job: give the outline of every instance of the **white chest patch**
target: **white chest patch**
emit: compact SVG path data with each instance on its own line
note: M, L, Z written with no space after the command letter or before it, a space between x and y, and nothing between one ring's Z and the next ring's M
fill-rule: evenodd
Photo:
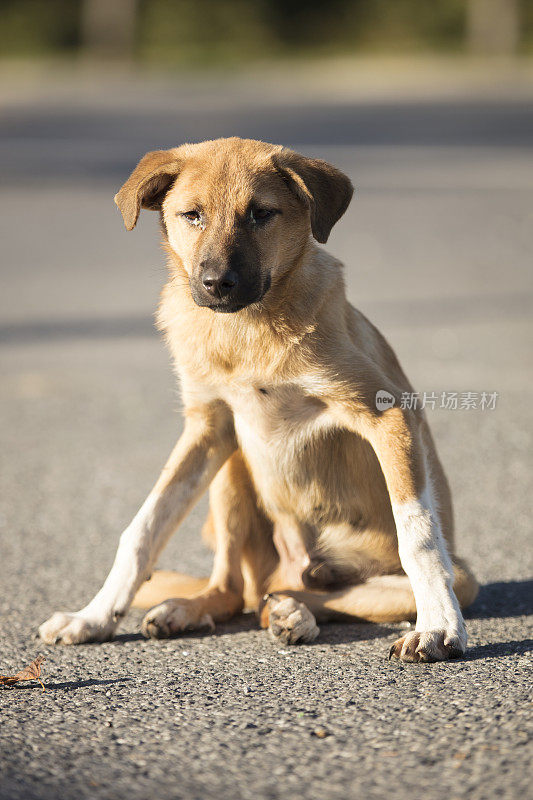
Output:
M325 404L297 384L285 384L278 386L239 384L232 383L221 389L221 396L233 411L237 436L241 447L254 473L274 470L281 475L289 462L298 457L298 451L302 449L309 438L334 424Z

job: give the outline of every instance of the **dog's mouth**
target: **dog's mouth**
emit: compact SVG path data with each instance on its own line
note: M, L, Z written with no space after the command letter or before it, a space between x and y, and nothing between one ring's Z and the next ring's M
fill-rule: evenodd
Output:
M237 304L222 303L216 304L210 304L206 305L209 309L217 313L235 313L242 310L247 307L258 301L252 301L251 303Z
M235 313L244 309L244 308L248 308L261 302L266 294L266 291L262 292L256 297L246 302L235 303L227 302L222 302L215 304L209 304L208 307L212 310L218 313Z

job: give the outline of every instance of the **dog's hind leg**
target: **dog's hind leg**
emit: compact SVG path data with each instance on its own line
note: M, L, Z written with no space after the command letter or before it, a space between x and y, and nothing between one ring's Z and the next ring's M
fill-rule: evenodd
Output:
M413 593L407 575L386 575L373 577L362 583L331 591L292 590L288 589L267 595L260 613L261 627L268 628L273 638L278 638L285 644L292 644L314 640L318 634L317 622L340 621L390 622L416 619L416 607Z
M148 610L157 604L170 597L176 597L191 598L196 596L207 588L209 581L209 577L196 577L170 570L157 569L147 581L141 585L132 602L132 608L144 609Z
M268 597L261 611L260 617L262 627L269 627L273 635L277 635L286 643L306 640L302 637L295 639L291 638L291 616L301 627L302 619L306 617L307 627L311 632L315 620L319 622L347 620L381 623L415 620L417 612L414 595L407 575L391 575L375 576L360 584L343 588L335 591L324 592L289 590L280 591ZM462 609L471 604L477 595L477 582L464 562L454 557L454 589ZM292 602L287 605L287 598ZM308 618L310 613L313 619Z
M200 579L169 572L155 572L151 580L143 585L134 600L134 606L145 608L157 604L146 616L142 625L143 634L155 638L163 638L191 629L213 629L215 622L226 620L242 610L245 604L245 578L252 577L246 583L261 582L253 556L259 543L255 541L265 523L261 518L252 484L240 452L236 451L219 471L210 486L210 510L203 534L214 547L215 553L213 570L210 579ZM252 597L251 603L256 606L257 600Z

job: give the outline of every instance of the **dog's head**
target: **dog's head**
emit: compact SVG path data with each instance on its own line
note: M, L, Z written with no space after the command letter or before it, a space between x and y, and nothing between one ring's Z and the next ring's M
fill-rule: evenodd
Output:
M272 284L297 261L312 234L318 242L326 242L332 228L348 207L353 190L350 180L341 172L324 161L308 158L282 147L251 140L233 138L210 141L146 154L115 197L127 229L132 231L142 207L161 211L163 224L170 247L178 257L188 275L193 299L198 305L222 312L234 312L261 300Z

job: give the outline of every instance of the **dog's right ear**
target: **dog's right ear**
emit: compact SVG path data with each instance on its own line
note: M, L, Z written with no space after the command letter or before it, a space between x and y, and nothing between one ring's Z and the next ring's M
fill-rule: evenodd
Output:
M170 185L179 173L182 167L183 160L178 153L179 148L168 150L160 150L148 152L142 159L116 195L114 199L123 217L126 229L130 231L135 227L141 207L154 210L160 210L162 201Z

